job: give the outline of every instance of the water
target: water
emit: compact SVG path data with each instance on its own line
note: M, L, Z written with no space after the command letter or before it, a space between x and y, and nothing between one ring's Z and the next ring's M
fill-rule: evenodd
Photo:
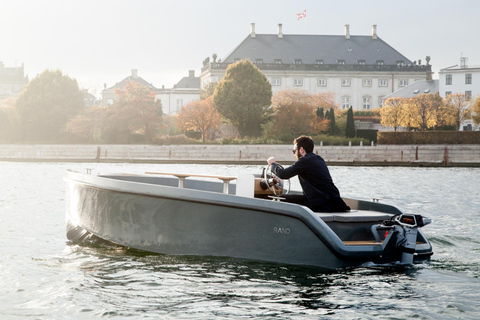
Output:
M405 211L423 214L434 220L423 230L431 241L435 252L431 262L400 269L384 266L369 266L327 273L311 268L261 263L225 258L211 258L153 255L111 247L87 247L68 244L64 229L65 197L63 175L67 168L83 171L88 167L99 173L114 172L142 173L146 171L191 172L210 174L233 175L243 172L260 172L262 166L106 164L28 163L1 162L0 167L0 319L93 319L102 318L125 319L255 319L480 319L480 223L480 169L456 168L331 167L331 173L343 196L364 199L379 198L381 202L397 205ZM295 178L292 186L300 188Z

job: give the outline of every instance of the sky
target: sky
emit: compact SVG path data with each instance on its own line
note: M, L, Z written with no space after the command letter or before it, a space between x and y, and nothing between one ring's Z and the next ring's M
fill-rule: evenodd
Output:
M130 75L132 69L138 69L138 75L158 88L170 88L193 69L199 77L203 59L216 53L222 60L249 35L251 23L255 23L256 34L276 34L278 24L282 22L284 34L344 35L344 25L350 25L350 35L370 35L372 25L377 25L378 36L410 60L421 60L425 64L425 57L430 56L435 79L439 70L459 63L461 56L467 57L469 65L480 65L480 0L406 0L402 1L380 0L343 0L339 1L305 0L288 1L284 0L79 0L0 0L0 59L6 67L20 67L23 63L26 76L32 79L47 69L60 71L78 81L80 87L99 97L104 86L110 87ZM306 9L307 17L297 20L297 14Z

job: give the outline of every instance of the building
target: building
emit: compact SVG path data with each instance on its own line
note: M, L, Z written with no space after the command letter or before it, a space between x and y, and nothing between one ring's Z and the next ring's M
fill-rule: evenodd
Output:
M343 110L352 106L354 110L367 110L380 107L383 97L416 81L425 79L432 74L430 64L421 65L421 61L414 63L378 37L376 25L372 26L372 34L367 36L356 36L350 34L350 27L346 24L344 35L291 35L283 34L282 25L279 23L277 34L256 34L255 29L255 24L251 23L250 34L220 62L205 60L201 75L201 86L205 87L212 82L219 82L225 74L227 68L230 64L242 59L249 59L264 73L272 85L273 93L289 88L305 90L312 94L327 92L335 93L337 102Z
M165 89L162 85L162 89L156 89L156 98L161 100L163 113L168 115L180 113L181 107L192 101L200 100L200 77L195 77L195 73L194 70L189 70L189 77L183 77L173 88Z
M439 80L419 80L395 92L384 97L383 100L382 105L387 99L392 98L411 98L423 94L434 94L439 91Z
M439 73L440 85L440 95L443 97L456 93L461 94L474 99L480 94L480 66L469 66L467 57L462 57L460 65L455 65L447 68L441 69Z
M102 105L107 106L112 105L118 98L115 93L115 89L124 89L128 82L136 82L143 86L147 86L152 92L158 90L150 83L149 83L142 78L138 76L138 69L131 69L131 75L127 77L110 88L106 88L106 84L104 85L104 89L102 92Z
M480 95L480 66L476 65L468 66L468 58L464 57L461 57L460 64L445 68L440 70L439 75L439 92L442 97L445 97L452 94L461 94L465 95L466 99L471 99L472 101ZM463 121L460 127L460 130L478 130L479 126L475 125L472 119Z
M26 85L29 81L28 76L24 76L24 64L20 67L6 67L0 60L0 101L9 97L18 97Z

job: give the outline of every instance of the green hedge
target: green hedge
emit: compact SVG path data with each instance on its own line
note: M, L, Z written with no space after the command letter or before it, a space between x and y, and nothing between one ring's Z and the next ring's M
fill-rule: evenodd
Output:
M429 131L425 132L377 132L377 142L379 145L396 144L480 144L480 131Z

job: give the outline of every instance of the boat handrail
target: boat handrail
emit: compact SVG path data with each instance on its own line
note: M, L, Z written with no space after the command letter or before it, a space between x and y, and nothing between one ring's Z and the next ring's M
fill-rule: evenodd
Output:
M199 174L179 173L173 173L151 172L145 172L145 174L164 175L169 175L177 177L179 179L179 183L178 187L180 188L184 188L184 184L185 178L189 177L193 177L214 178L219 179L223 181L224 185L223 189L223 193L228 194L229 192L229 185L230 181L237 179L237 177L230 176L208 175Z

